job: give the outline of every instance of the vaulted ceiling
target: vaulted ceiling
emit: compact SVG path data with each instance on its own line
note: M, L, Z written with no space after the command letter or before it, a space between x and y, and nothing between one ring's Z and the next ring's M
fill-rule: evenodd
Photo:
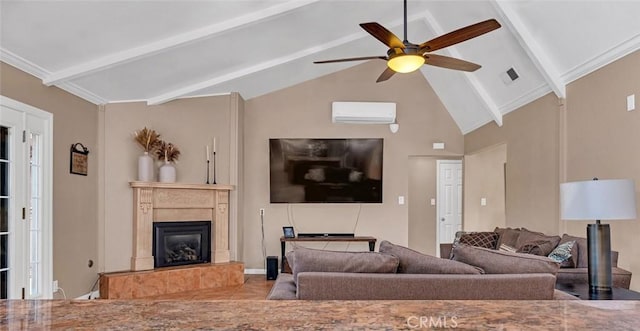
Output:
M187 1L4 1L0 1L0 60L38 77L47 85L54 85L96 104L129 101L145 101L149 104L159 104L183 97L239 92L246 100L353 66L360 62L313 65L313 61L349 57L385 55L387 48L360 28L359 23L378 22L402 38L403 5L401 0ZM478 71L467 73L429 66L420 69L464 134L493 120L501 126L503 115L550 92L564 99L568 83L640 48L640 1L408 1L408 40L414 43L420 43L461 27L495 17L503 28L434 53L459 58L483 65ZM512 82L505 73L512 67L520 77ZM366 79L376 80L380 72L376 72ZM390 79L401 80L403 74L397 74ZM380 60L381 73L385 69L384 61Z

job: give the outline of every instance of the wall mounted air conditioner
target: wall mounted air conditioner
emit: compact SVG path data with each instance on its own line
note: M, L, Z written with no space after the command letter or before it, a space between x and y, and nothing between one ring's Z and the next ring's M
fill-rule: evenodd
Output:
M396 103L386 102L332 102L332 123L339 123L364 124L390 124L395 122L396 112Z

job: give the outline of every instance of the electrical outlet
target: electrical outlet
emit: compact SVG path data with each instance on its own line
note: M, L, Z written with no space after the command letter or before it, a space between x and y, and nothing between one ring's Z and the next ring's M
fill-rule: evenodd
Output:
M264 216L265 212L265 209L264 208L260 208L259 211L260 216Z
M58 280L54 280L52 283L52 292L58 292L59 289Z

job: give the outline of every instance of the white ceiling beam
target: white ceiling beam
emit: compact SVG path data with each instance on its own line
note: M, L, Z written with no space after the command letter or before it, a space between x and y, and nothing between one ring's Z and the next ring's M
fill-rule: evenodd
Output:
M132 48L72 66L50 74L43 79L43 83L48 86L54 85L79 77L115 66L123 64L169 50L188 43L204 39L223 32L259 21L320 1L321 0L293 0L264 9L258 12L253 12L218 23L160 40L155 42Z
M463 74L468 83L477 96L478 96L483 103L484 109L488 111L491 117L500 128L503 124L503 116L493 99L479 81L476 76L471 73L464 72ZM435 35L439 36L446 33L435 18L430 12L426 11L423 14L424 23L434 31ZM445 54L457 58L463 58L455 46L450 46L440 51Z
M276 66L285 64L303 57L308 56L326 49L346 44L352 41L363 37L365 32L352 34L325 44L309 48L277 58L270 60L248 67L219 76L215 78L206 80L182 87L148 99L147 102L148 105L158 105L184 96L191 93L249 75Z
M548 52L543 49L533 36L516 11L505 1L495 1L490 1L498 13L501 22L507 26L535 66L545 79L548 84L558 98L566 99L566 84L562 79L553 61L547 56Z
M168 102L198 91L236 79L264 70L280 65L333 48L347 44L355 40L370 36L367 32L363 31L351 34L324 44L305 49L288 55L260 63L253 66L249 67L210 79L179 88L151 98L147 100L147 105L156 105ZM408 22L415 21L424 17L421 15L414 15L407 18ZM402 20L396 20L387 25L394 27L402 24Z

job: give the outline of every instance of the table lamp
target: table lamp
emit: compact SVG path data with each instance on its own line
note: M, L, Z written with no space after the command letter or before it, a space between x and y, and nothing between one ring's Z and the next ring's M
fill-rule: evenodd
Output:
M608 224L601 224L600 220L631 220L636 219L636 201L634 181L630 179L608 180L599 180L595 177L594 180L562 183L560 189L561 218L565 220L596 220L596 224L589 224L587 230L588 258L588 276L590 292L612 292L612 268L611 259L610 228Z

